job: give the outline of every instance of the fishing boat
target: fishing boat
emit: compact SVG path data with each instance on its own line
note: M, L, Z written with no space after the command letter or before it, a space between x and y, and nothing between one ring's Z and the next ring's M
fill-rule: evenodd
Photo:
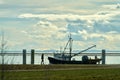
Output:
M49 63L52 64L95 64L100 63L101 59L99 57L98 59L96 55L94 59L89 58L87 55L83 55L82 58L82 60L77 60L73 59L72 61L72 57L76 56L94 47L96 47L96 45L94 45L90 47L86 48L88 49L83 50L78 53L74 54L72 52L72 48L73 38L72 40L71 36L70 34L69 39L62 53L54 53L54 56L52 57L48 57ZM69 52L67 55L65 52L67 48L69 48Z

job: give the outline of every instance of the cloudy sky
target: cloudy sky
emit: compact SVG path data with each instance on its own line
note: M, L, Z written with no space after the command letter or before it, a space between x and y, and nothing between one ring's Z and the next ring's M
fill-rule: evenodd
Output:
M72 35L73 41L73 49L78 50L84 49L94 44L98 46L94 49L99 49L99 50L103 49L112 50L119 50L120 48L120 4L119 0L0 0L0 31L4 31L5 39L7 41L7 45L9 50L17 50L28 49L49 50L53 49L55 50L65 46L66 41L67 43L69 33L73 34Z

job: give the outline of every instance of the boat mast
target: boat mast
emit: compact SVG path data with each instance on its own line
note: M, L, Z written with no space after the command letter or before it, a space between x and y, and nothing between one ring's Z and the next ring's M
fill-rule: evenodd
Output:
M66 49L67 49L68 46L69 50L69 58L68 56L69 60L70 61L71 61L72 55L71 56L72 52L72 45L73 39L71 38L71 34L67 37L69 37L69 39L64 49L63 54L64 54Z
M69 43L70 41L69 46L69 61L71 61L71 57L73 56L71 56L72 50L72 41L73 41L71 37L71 33L69 37Z

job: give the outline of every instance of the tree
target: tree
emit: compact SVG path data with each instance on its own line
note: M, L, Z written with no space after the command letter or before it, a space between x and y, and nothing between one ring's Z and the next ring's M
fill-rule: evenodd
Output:
M1 31L1 43L0 47L1 51L1 62L2 60L1 65L1 80L4 80L4 70L5 72L4 66L4 62L5 50L7 46L6 47L6 43L4 39L4 31Z

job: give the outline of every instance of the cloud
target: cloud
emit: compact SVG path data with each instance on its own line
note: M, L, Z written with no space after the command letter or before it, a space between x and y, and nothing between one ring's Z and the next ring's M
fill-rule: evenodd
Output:
M78 21L77 20L81 21L86 20L92 20L96 21L100 20L104 20L104 21L108 19L112 19L110 18L112 17L119 14L120 12L118 11L119 12L113 11L102 11L100 12L96 13L98 14L90 15L85 15L71 14L34 14L28 13L19 15L18 17L21 18L35 18L36 19L37 18L42 20L46 20L53 21L59 20L72 21L70 22L74 21Z
M75 0L77 1L71 0L46 0L48 1L42 0L35 0L31 1L27 0L12 0L14 1L8 0L0 0L1 12L0 14L1 18L0 24L8 29L5 31L9 34L7 34L11 47L10 45L11 49L14 45L14 49L18 48L29 48L27 49L34 48L47 49L54 48L58 48L67 41L69 32L71 32L73 40L74 40L75 44L75 48L78 49L78 47L82 48L94 43L101 47L98 48L101 48L106 47L110 49L114 48L119 49L119 45L118 45L120 40L119 35L120 37L120 28L119 30L120 22L120 13L119 4L114 4L113 0L107 1L108 0L93 1L89 0L85 0L81 2L81 0ZM102 8L101 7L100 9L101 5L103 5ZM8 15L13 14L10 16Z
M119 12L113 11L102 11L100 12L96 13L98 14L91 15L87 15L83 16L85 15L80 16L82 15L70 14L36 14L38 15L34 14L22 14L18 17L21 18L37 18L41 20L42 21L51 21L49 22L61 21L63 22L64 21L68 23L68 28L71 27L73 27L73 30L76 30L77 33L77 28L80 29L90 29L88 30L93 29L95 31L106 32L116 29L112 27L114 26L111 26L112 21L117 18L114 17L119 16L120 12L118 11Z
M2 0L0 0L0 4L3 4L5 2Z
M27 31L23 31L21 32L27 33L28 32L29 36L34 37L32 38L43 39L53 39L51 38L57 39L61 39L65 36L64 32L66 31L66 28L62 27L58 27L50 22L46 21L40 21L32 27L34 29L31 31L29 31L25 32Z
M116 9L120 9L120 4L118 2L117 4L105 5L101 6L104 8L107 9L112 9L112 10Z
M35 25L31 27L32 31L27 30L27 31L23 31L25 34L27 32L27 35L31 38L33 38L31 39L37 43L38 44L43 46L39 46L39 48L44 50L48 49L52 48L50 49L55 49L59 47L60 47L61 41L65 38L66 34L65 31L66 33L66 28L64 27L59 27L52 23L48 21L39 21L39 22L35 24Z
M113 49L109 46L112 45L115 45L113 46L112 46L115 50L119 43L120 37L119 39L120 33L119 35L120 31L119 26L120 25L119 21L120 15L119 17L120 11L101 11L97 13L92 15L87 15L69 14L22 14L17 17L21 18L36 19L39 21L39 22L34 25L33 30L32 32L27 31L29 35L33 37L33 38L40 39L47 39L47 41L52 41L50 42L54 44L54 41L58 41L59 44L61 39L63 41L69 31L70 33L71 31L72 36L74 40L74 42L76 42L80 41L80 43L84 45L84 46L88 44L99 44L99 46L104 47L100 44L103 44L105 45L103 46L109 49ZM86 42L85 43L85 44L82 43ZM108 44L109 42L109 45Z
M18 16L20 17L18 18L37 18L47 20L53 21L58 20L72 20L70 19L75 20L78 18L82 16L70 14L22 14Z

